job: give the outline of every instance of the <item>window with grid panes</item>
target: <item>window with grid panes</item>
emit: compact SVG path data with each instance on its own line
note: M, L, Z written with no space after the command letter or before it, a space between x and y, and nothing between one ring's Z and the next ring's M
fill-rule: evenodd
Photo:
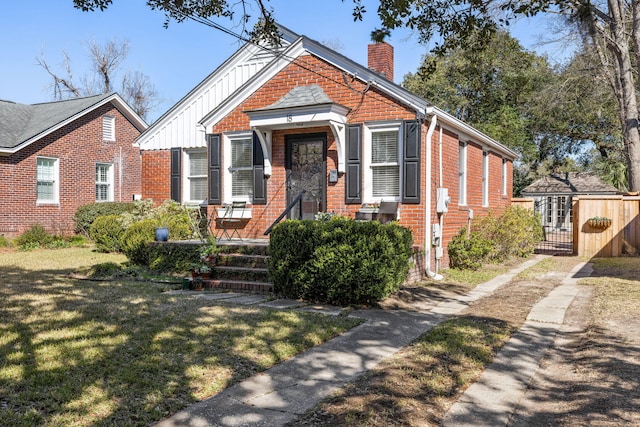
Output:
M231 186L232 198L235 200L247 200L251 198L253 187L253 143L251 138L244 138L242 139L231 139L231 163L229 171L231 175Z
M37 194L37 202L50 203L55 203L58 199L58 173L57 164L58 160L53 158L45 158L39 157L36 162L37 164L37 186L36 190Z
M112 165L104 163L97 163L96 166L96 202L102 202L113 201L113 180Z
M188 155L188 171L189 193L189 201L204 201L207 197L207 151L192 151L187 153Z
M371 151L371 158L372 196L380 198L391 197L398 197L400 194L400 175L398 130L372 130Z

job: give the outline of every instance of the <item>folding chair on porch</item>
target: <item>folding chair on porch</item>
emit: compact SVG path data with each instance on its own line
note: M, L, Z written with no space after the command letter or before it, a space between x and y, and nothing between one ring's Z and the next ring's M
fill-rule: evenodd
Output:
M220 229L219 234L220 236L216 235L216 238L221 238L226 236L227 240L231 240L235 234L240 240L242 240L238 231L242 224L246 206L246 202L233 202L227 205L226 206L224 213L215 220L217 225Z

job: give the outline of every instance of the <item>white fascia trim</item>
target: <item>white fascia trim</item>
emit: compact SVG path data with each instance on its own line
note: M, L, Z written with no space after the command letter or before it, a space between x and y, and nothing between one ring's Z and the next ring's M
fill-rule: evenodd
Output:
M512 160L519 158L519 154L478 130L440 109L434 106L429 106L426 111L426 115L437 115L440 122L450 125L458 133L460 133L459 138L462 141L471 140L479 143L485 147L482 148L488 148Z
M4 149L0 149L0 155L10 155L15 153L61 128L80 118L90 112L110 102L113 102L117 109L134 124L135 127L142 131L148 126L142 118L130 108L128 104L116 93L115 93L110 96L78 113L64 120L27 140L15 147Z

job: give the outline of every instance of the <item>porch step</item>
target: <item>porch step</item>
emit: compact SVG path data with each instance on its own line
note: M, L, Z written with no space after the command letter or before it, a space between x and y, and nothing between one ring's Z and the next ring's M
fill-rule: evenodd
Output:
M204 289L218 289L231 290L240 292L261 293L269 293L273 292L273 284L266 282L247 281L241 280L213 279L206 279L202 281Z
M273 292L273 285L270 281L268 271L268 264L267 245L244 245L230 245L218 246L219 252L212 263L211 279L203 281L204 288L232 290L242 292L269 293Z

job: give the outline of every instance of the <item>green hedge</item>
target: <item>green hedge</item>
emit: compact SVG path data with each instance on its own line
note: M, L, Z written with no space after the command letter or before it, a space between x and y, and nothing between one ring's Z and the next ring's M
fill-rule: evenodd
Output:
M136 202L102 202L98 203L93 203L80 206L76 211L73 218L75 230L76 233L88 236L91 225L97 217L107 215L119 215L124 213L133 211L136 207Z
M394 223L384 225L376 221L360 222L341 217L335 217L327 221L286 221L276 226L271 233L269 250L270 256L269 271L276 293L288 298L299 298L310 301L341 305L360 304L371 304L381 300L398 290L407 277L411 258L412 235L409 230Z
M191 271L195 264L202 263L201 256L204 249L203 245L197 244L191 244L164 242L162 243L151 243L149 246L149 268L154 271L170 273L182 273Z
M473 232L467 236L467 229L463 227L457 235L453 238L448 247L450 267L461 269L478 269L484 263L501 262L512 257L526 257L533 253L537 245L543 239L540 216L532 210L516 206L508 207L502 215L497 216L490 214L474 223Z
M89 237L95 244L98 251L105 252L120 252L121 248L120 243L120 239L126 228L122 224L121 215L104 215L96 218L91 225L89 229Z

